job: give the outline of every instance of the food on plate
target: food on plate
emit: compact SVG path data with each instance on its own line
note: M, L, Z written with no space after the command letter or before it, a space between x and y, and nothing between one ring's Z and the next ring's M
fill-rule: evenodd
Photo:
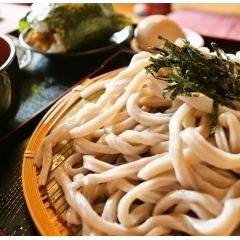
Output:
M108 43L111 36L116 32L120 31L126 26L132 24L132 20L128 17L115 11L112 4L108 3L34 3L30 12L23 18L19 22L19 31L21 32L30 27L30 31L26 35L25 42L40 51L52 53L65 52L84 51L96 48L100 46L103 46Z
M40 171L38 182L40 188L46 186L51 168L54 149L66 144L72 144L73 153L60 165L51 174L63 190L68 205L63 221L78 227L77 235L221 235L234 235L239 229L240 217L240 147L239 143L240 129L240 110L239 93L240 58L232 54L226 54L213 43L213 53L207 48L194 48L185 39L178 39L174 44L161 36L160 39L165 43L157 49L157 55L144 51L134 55L129 65L112 78L86 85L86 87L79 85L74 88L86 102L81 108L54 127L49 134L40 143L34 158L34 164ZM101 95L96 101L91 101L91 96Z
M160 35L166 38L170 41L174 43L177 38L185 38L185 35L178 23L164 15L163 15L157 14L159 15L151 15L147 17L140 21L136 27L134 34L138 48L142 50L146 50L146 46L154 46L158 47L164 43L164 41L159 41L158 36ZM151 51L150 48L149 51Z

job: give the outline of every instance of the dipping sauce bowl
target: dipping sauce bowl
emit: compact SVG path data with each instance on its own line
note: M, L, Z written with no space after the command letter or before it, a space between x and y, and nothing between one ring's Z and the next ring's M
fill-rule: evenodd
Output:
M7 36L3 34L0 34L0 130L2 130L14 117L16 115L21 103L21 77L20 70L16 53L16 48L12 40Z

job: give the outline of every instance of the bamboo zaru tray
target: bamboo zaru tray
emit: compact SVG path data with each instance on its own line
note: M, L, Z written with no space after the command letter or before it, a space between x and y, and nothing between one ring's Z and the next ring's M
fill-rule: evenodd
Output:
M42 188L38 188L38 178L39 172L33 164L34 155L41 140L49 134L50 130L60 122L67 116L71 115L71 109L74 113L74 108L79 109L86 102L81 99L78 91L72 90L53 105L40 122L33 133L29 141L24 153L22 169L22 182L25 199L31 216L40 234L47 236L55 236L60 235L62 236L75 235L80 231L80 227L73 224L66 224L63 219L67 209L68 205L61 189L56 182L54 177L54 172L58 166L62 164L73 152L71 140L64 145L60 144L53 149L53 162L50 175L49 176L47 186ZM92 79L87 79L80 85L86 86L96 81L102 81L115 75L123 69L121 68L116 70L106 73ZM100 94L90 99L94 101L99 97Z
M173 101L166 95L161 95L166 86L166 81L160 81L143 69L149 61L149 54L144 52L136 55L127 68L113 71L95 78L86 80L81 86L76 86L52 107L38 125L30 139L24 154L22 175L23 189L27 205L34 222L41 235L182 235L239 235L240 196L239 191L239 155L219 148L214 136L209 137L211 101L205 96L194 97L188 96L179 96ZM240 127L239 119L229 135L237 133L236 139L228 143L240 153L237 139ZM42 169L48 165L45 161L51 159L50 174L42 181ZM34 167L38 159L44 159L41 171ZM225 117L236 112L227 108L222 108ZM66 166L72 159L71 174ZM74 157L79 153L77 165ZM84 85L89 94L84 95ZM223 119L222 128L226 126ZM224 143L229 141L224 137ZM61 139L72 139L67 141Z

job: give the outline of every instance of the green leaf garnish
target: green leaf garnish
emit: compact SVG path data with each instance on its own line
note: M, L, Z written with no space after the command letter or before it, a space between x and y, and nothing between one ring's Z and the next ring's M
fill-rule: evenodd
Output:
M157 37L165 43L160 47L155 47L149 46L147 47L158 52L159 56L149 58L151 63L145 67L146 71L154 76L155 78L163 80L169 83L169 86L164 89L163 95L171 91L170 99L174 100L178 95L187 96L199 96L200 93L212 99L213 99L211 118L210 134L216 133L215 132L217 121L219 104L236 110L236 108L232 100L240 101L240 77L239 70L240 64L233 61L225 54L223 50L218 47L216 43L211 44L216 55L205 54L196 48L190 45L189 41L182 39L184 42L184 46L180 47L161 36ZM168 72L165 77L158 74L158 70L165 67L169 68Z

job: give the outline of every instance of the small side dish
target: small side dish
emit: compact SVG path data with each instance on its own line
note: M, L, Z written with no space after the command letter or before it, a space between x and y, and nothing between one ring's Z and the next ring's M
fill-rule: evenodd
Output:
M7 36L12 40L16 48L16 53L18 60L20 70L21 69L25 68L30 62L32 58L32 54L30 50L28 49L23 48L20 43L17 37L16 37L12 35L8 34Z
M121 30L125 27L132 24L132 20L124 15L115 12L112 4L94 3L34 3L30 12L23 18L19 22L19 32L22 33L25 29L30 29L27 33L24 41L32 47L37 50L44 53L70 53L78 51L85 51L97 48L106 45L113 34Z

